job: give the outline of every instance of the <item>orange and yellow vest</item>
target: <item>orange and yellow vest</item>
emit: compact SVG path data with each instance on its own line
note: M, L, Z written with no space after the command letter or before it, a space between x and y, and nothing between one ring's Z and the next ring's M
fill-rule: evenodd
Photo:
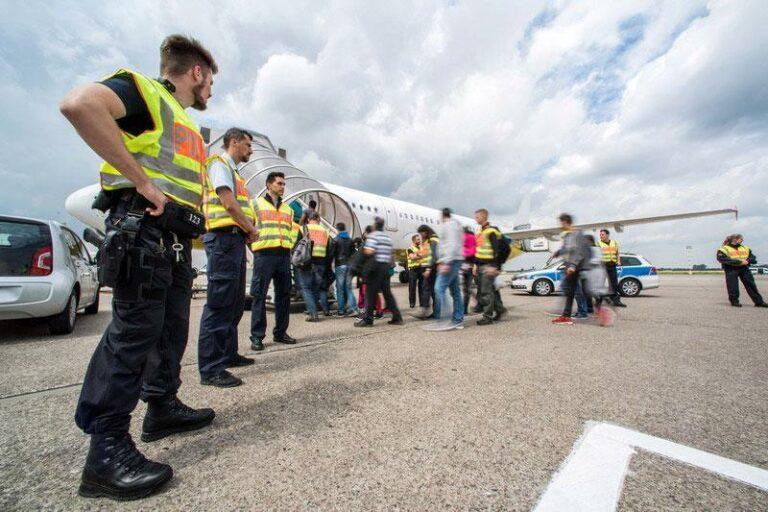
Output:
M137 136L121 131L122 140L126 148L133 156L153 183L172 201L200 210L204 194L205 172L205 147L197 126L176 99L160 82L128 69L120 69L107 78L128 74L133 80L146 104L154 126ZM114 190L135 187L135 184L122 175L119 170L107 162L103 162L100 171L101 186L105 190Z
M292 237L293 219L293 211L287 203L283 202L278 210L273 204L263 197L258 197L254 203L255 224L258 231L259 236L257 241L251 244L251 250L256 251L264 249L279 248L292 249L293 245Z
M481 229L476 236L476 251L475 258L479 260L488 261L494 260L495 257L493 247L490 240L490 235L495 234L498 240L501 237L501 233L496 227L488 225L487 227Z
M206 227L208 230L231 226L238 226L237 222L226 210L209 179L207 179L203 208L206 219ZM206 162L208 170L215 161L223 163L230 172L235 186L234 194L237 202L245 215L253 221L254 219L254 212L249 200L249 196L245 180L231 166L228 159L219 154L215 154L208 158Z
M741 245L737 248L735 248L727 244L722 246L718 250L726 255L728 258L733 259L745 260L749 258L750 250L746 245Z
M307 233L313 244L312 253L312 257L317 258L324 258L327 254L327 248L329 237L328 231L322 226L318 224L310 223L307 226Z

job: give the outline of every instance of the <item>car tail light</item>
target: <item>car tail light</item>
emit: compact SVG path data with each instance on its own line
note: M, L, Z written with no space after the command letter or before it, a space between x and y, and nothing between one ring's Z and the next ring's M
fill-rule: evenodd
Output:
M657 271L656 267L651 267L650 274L651 275L657 275Z
M52 260L52 247L42 247L35 252L32 260L32 264L29 271L29 276L46 276L51 274L53 261Z

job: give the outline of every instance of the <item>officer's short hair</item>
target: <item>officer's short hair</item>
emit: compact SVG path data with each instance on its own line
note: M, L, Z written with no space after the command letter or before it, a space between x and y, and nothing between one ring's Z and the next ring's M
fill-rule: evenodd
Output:
M273 183L278 177L283 179L286 177L285 176L283 172L275 171L269 173L266 179L266 185L269 185Z
M450 208L443 208L441 213L442 213L443 218L450 218L452 213Z
M346 231L346 227L345 223L341 222L336 223L336 227L337 231L341 232Z
M488 214L488 210L484 208L481 208L477 210L476 209L475 213L479 213L483 214L487 217L489 213Z
M566 223L570 225L573 224L573 218L570 214L564 213L563 213L559 216L559 220Z
M610 231L609 230L605 228L600 230L600 233L605 233L606 235L610 235Z
M317 207L317 202L314 200L310 200L308 204L310 208L314 209L315 208Z
M375 230L379 231L383 231L385 223L384 219L380 217L376 217L374 220L374 226Z
M215 75L218 71L217 63L209 51L196 39L186 36L178 34L173 34L165 38L161 44L160 49L160 74L163 76L177 76L183 74L196 65L199 65L209 70Z
M228 129L225 133L223 137L223 148L226 149L228 148L231 141L240 141L247 137L251 142L253 139L252 135L246 130L237 127L233 127Z
M318 212L312 212L309 216L309 220L312 221L316 220L318 221L320 220L320 216Z

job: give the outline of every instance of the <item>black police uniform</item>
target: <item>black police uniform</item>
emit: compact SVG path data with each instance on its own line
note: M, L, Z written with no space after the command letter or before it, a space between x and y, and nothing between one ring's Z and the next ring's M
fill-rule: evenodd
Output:
M111 205L106 222L107 235L119 228L129 211L141 218L141 224L113 289L113 312L112 321L97 346L87 369L76 411L76 423L84 432L95 435L128 433L131 414L140 398L150 404L143 428L142 440L151 441L179 431L199 428L212 422L214 412L209 409L194 411L175 398L180 385L181 360L187 344L193 275L191 264L191 240L174 234L160 227L158 219L142 214L149 203L132 188L108 192ZM117 122L122 130L136 135L153 126L145 103L130 78L116 77L104 81L123 101L127 114ZM180 244L180 251L173 251L174 244Z
M725 274L726 284L729 301L733 305L739 305L739 287L738 282L741 280L749 296L756 306L762 306L766 304L758 290L753 276L748 265L740 265L738 261L730 259L726 254L719 250L717 252L717 259L721 264ZM750 248L748 259L749 264L752 265L756 263L756 257ZM732 246L737 249L740 246Z

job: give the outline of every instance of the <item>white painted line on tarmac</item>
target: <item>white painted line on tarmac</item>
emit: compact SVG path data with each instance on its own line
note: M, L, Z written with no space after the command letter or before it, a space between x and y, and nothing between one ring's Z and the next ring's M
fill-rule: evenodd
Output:
M768 491L768 471L720 456L608 423L587 422L583 433L568 456L550 482L533 512L561 512L565 510L575 512L613 512L617 508L629 462L637 448L709 471L729 479L753 486L764 491Z

